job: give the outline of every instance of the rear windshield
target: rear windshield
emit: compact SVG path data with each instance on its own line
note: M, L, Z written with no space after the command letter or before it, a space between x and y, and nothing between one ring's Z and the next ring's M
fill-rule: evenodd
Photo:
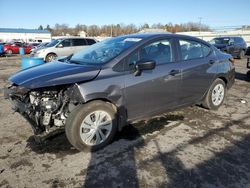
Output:
M210 43L213 44L229 44L230 38L214 38L213 41L212 39Z

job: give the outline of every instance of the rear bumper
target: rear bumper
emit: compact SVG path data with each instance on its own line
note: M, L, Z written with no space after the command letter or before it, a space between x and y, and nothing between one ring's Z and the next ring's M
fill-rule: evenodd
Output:
M229 90L233 85L235 81L235 68L234 68L232 69L231 69L230 73L229 71L227 82L228 80L227 87Z

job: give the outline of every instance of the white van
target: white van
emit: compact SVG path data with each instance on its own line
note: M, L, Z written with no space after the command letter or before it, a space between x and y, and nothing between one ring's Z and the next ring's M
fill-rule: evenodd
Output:
M33 51L31 54L32 57L38 57L43 58L45 62L49 62L55 59L59 56L68 56L75 53L88 46L96 43L97 41L94 39L88 38L72 37L68 37L66 38L62 38L53 40L43 48L38 49Z

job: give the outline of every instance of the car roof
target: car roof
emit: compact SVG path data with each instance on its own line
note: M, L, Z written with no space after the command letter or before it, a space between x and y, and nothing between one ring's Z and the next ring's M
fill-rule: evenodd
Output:
M58 38L53 40L58 40L71 39L90 39L94 40L96 39L85 37L61 37L63 38Z
M136 34L132 34L120 36L121 37L132 37L146 39L151 39L163 37L176 38L181 38L189 40L193 40L201 42L206 44L210 46L211 45L207 42L199 38L187 35L176 34L172 33L138 33Z

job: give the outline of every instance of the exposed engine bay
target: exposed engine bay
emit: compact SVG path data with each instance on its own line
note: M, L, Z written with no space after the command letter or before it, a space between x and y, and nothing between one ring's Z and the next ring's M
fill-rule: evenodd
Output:
M18 112L28 120L32 127L37 141L40 142L44 140L48 137L64 131L64 128L69 112L73 110L77 104L78 101L70 99L71 94L77 89L76 85L68 88L45 88L29 91L23 88L16 86L11 86L8 90L8 94L7 98L10 98L13 104L13 110Z

